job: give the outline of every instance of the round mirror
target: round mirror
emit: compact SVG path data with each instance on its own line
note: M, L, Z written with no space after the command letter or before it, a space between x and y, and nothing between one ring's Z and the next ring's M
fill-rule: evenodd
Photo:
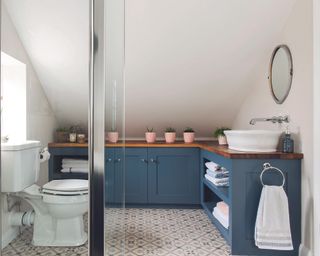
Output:
M277 104L282 104L288 96L291 88L293 73L293 67L292 56L289 48L285 45L281 45L276 47L272 55L270 66L270 74L269 78L272 95Z

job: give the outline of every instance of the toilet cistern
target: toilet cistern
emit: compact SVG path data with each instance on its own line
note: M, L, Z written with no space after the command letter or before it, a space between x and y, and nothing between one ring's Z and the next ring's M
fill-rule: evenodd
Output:
M271 122L275 124L276 123L282 124L283 123L289 123L290 119L288 115L284 115L286 116L274 116L270 118L254 118L250 120L250 124L253 125L257 124L255 123L258 122Z

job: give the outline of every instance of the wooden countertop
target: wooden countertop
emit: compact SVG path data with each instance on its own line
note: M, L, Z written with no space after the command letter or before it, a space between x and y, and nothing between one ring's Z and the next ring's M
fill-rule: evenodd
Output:
M193 143L185 143L182 141L178 141L174 143L170 144L166 143L163 141L159 141L155 143L150 144L143 141L124 141L126 142L110 143L106 143L105 146L108 147L126 147L137 148L141 147L154 148L164 148L162 147L171 148L200 148L217 154L227 158L234 159L283 159L288 160L299 159L303 159L303 153L289 153L275 152L271 153L251 152L244 152L232 150L225 146L221 146L216 142L201 141L197 141ZM88 147L88 144L70 143L49 143L48 146L50 148L57 148L74 147L83 148Z

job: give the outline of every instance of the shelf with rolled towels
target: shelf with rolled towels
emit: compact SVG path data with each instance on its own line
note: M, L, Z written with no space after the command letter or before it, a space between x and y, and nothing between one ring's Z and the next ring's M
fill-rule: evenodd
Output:
M206 171L203 178L203 184L214 193L222 200L228 204L229 204L229 172L226 168L219 165L211 161L210 162L206 162L205 165Z
M61 173L88 173L88 160L84 159L70 158L63 158L62 160L61 169Z

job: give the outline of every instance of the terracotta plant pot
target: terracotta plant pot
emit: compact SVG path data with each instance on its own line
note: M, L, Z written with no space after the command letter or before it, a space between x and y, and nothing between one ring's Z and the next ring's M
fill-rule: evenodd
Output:
M148 144L149 143L155 143L156 139L156 133L154 132L146 132L145 134L145 138Z
M192 143L194 142L195 134L194 132L184 132L183 134L184 142L187 143Z
M69 132L55 132L55 142L62 143L68 142L69 140Z
M166 132L165 135L165 139L166 143L174 143L176 139L176 133L174 132Z
M117 132L108 132L108 141L111 143L117 143L117 142L119 138L119 133Z
M219 136L218 139L219 145L227 145L228 144L227 141L226 136Z

